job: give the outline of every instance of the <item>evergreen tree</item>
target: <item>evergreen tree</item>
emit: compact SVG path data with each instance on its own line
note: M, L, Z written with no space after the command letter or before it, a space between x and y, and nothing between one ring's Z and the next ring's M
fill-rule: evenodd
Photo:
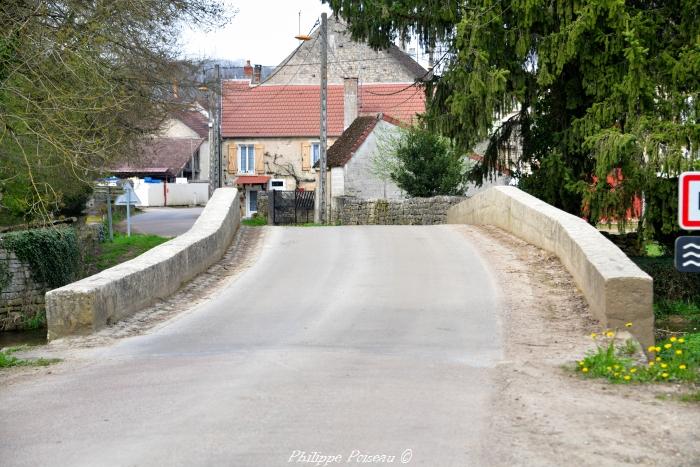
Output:
M586 214L592 223L606 217L623 220L636 195L643 195L647 206L644 225L658 238L678 232L675 193L679 172L699 168L700 149L700 0L463 0L324 0L346 21L355 39L367 39L375 47L385 46L398 37L415 31L424 45L430 46L439 41L452 47L443 58L444 73L427 84L428 108L426 120L430 127L453 139L465 151L490 135L492 140L482 165L473 172L480 180L508 164L496 149L517 130L523 145L522 162L531 168L531 174L525 174L520 186L545 200L578 215ZM494 116L516 113L493 133ZM611 174L616 180L614 186L607 181Z
M459 195L464 193L464 165L459 153L455 151L450 142L427 130L415 126L402 132L401 136L394 140L388 157L395 158L396 163L391 164L390 178L411 197L429 197L439 195Z

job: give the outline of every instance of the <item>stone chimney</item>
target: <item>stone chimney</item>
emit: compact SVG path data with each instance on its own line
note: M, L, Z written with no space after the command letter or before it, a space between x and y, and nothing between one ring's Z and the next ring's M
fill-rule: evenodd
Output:
M344 77L344 130L347 129L358 116L359 107L358 94L358 78Z
M253 76L253 68L251 65L250 60L247 60L245 65L243 68L244 73L244 77L251 80L252 82Z
M262 79L262 65L255 65L254 68L252 84L257 84L261 83Z

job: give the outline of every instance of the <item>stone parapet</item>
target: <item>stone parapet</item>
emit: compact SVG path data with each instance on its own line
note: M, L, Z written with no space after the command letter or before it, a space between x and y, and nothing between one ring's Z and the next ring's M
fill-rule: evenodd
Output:
M501 186L488 189L450 208L447 214L447 223L486 224L497 226L534 245L557 255L587 300L594 315L604 327L624 329L625 323L632 322L631 332L645 348L654 343L653 286L652 278L638 267L618 248L586 221L556 208L514 187Z
M238 191L233 188L221 188L216 190L206 207L194 225L188 232L150 250L136 258L81 280L46 293L46 308L49 340L72 334L84 334L93 332L108 324L126 317L157 300L173 293L184 283L204 271L222 256L231 243L240 223Z

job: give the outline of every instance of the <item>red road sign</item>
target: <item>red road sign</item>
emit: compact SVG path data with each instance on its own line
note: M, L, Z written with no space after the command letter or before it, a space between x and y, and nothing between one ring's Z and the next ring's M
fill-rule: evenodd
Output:
M700 172L684 172L679 179L679 223L681 228L687 230L700 230Z

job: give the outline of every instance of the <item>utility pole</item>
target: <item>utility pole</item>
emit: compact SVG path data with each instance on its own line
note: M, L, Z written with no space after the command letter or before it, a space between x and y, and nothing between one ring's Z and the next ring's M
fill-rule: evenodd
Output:
M217 91L216 96L216 115L215 124L216 142L215 140L218 174L218 188L223 187L223 166L222 161L221 138L221 102L223 94L222 84L220 70L220 64L215 64L216 87Z
M321 27L320 31L321 41L321 76L320 105L320 126L319 165L320 169L319 174L318 188L316 198L315 222L325 224L326 220L326 195L325 191L327 162L326 161L327 133L327 14L323 13L321 17Z
M215 64L215 79L214 84L208 86L208 100L210 119L210 133L209 156L210 173L209 176L209 190L211 196L216 189L222 187L223 173L221 158L220 131L220 99L221 89L220 68L219 64Z

